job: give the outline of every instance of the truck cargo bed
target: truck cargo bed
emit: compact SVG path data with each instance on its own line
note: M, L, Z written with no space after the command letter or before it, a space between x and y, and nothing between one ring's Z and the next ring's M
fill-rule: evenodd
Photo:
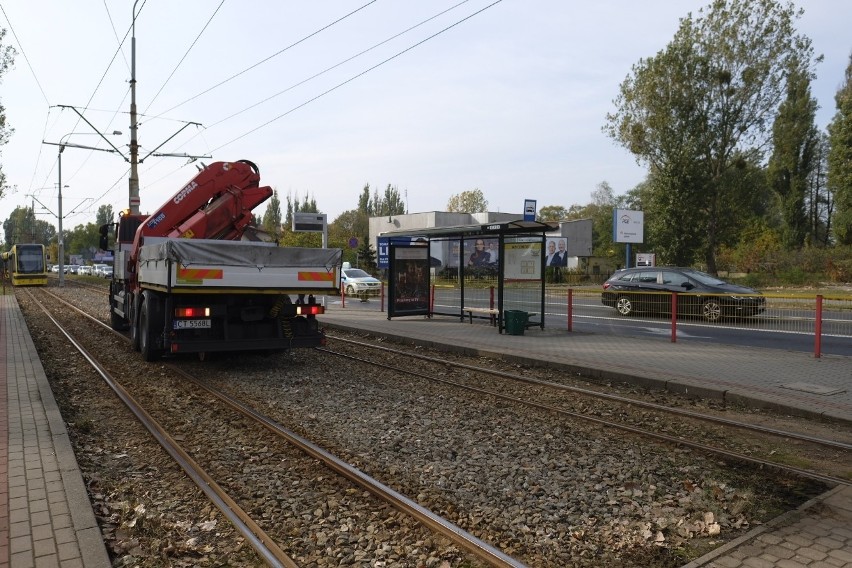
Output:
M339 281L338 271L342 253L341 249L327 249L292 247L279 247L269 243L195 239L148 239L139 252L138 277L141 286L152 286L180 293L181 289L196 292L202 287L209 291L225 289L255 293L266 291L278 293L332 293L338 291Z

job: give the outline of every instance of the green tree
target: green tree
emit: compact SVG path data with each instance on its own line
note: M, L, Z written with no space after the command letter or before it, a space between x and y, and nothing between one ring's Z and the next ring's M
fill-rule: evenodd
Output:
M98 209L96 215L96 219L95 224L99 227L105 224L111 223L115 220L112 205L101 205Z
M13 47L4 44L4 40L7 33L5 29L0 28L0 81L13 64L16 53ZM0 147L6 144L9 140L14 131L7 123L5 107L0 103ZM0 199L4 196L7 188L6 177L0 166Z
M593 256L609 256L614 246L612 238L612 223L613 209L622 207L623 198L616 197L612 188L608 182L604 181L596 186L591 195L591 203L584 205L572 205L568 217L573 220L580 219L592 219Z
M768 167L768 174L772 187L780 199L782 226L782 241L786 247L798 248L804 244L810 228L806 204L812 172L816 169L819 134L814 122L818 102L811 96L810 82L807 76L794 69L788 82L786 100L782 103L772 128L773 150Z
M852 54L846 70L844 83L835 95L835 99L837 111L828 127L829 136L828 167L827 185L834 197L834 212L832 218L833 232L839 244L852 244Z
M806 203L809 231L812 243L828 247L831 237L831 219L834 206L834 197L827 184L828 160L828 153L829 149L828 136L824 133L819 133L815 154L815 166L808 180L808 192Z
M647 163L654 186L651 215L655 216L660 246L666 249L668 262L687 263L703 258L709 271L716 272L715 255L720 244L720 229L741 199L731 193L742 185L726 185L741 178L730 174L750 163L758 163L769 138L770 122L786 92L786 81L793 68L804 77L813 78L810 68L813 55L810 39L796 34L793 24L802 12L773 0L716 0L695 19L691 14L681 20L678 32L662 52L633 66L631 75L621 84L614 113L608 114L604 132L634 154L639 163Z
M540 208L538 214L538 220L544 222L557 222L568 218L570 212L564 206L558 205L548 205Z
M36 218L31 207L18 207L14 210L3 224L3 232L7 250L12 244L27 243L38 243L48 245L56 236L56 230L54 226L47 222Z
M99 248L99 224L91 223L77 225L73 230L66 233L65 244L65 251L67 255L76 254L81 255L86 259L91 259Z
M329 225L329 246L335 248L341 248L343 251L343 260L353 263L357 263L356 254L356 250L349 248L349 240L354 237L358 239L359 245L369 240L369 219L366 213L362 211L353 209L342 213Z
M282 221L281 204L276 190L273 194L268 203L260 226L277 241L281 238Z
M405 204L399 192L397 187L391 184L387 185L383 195L379 194L378 189L375 189L371 197L369 184L365 184L359 197L358 210L363 212L369 217L376 217L406 214L406 209Z
M357 257L358 267L359 267L369 272L375 271L377 265L376 260L376 253L371 244L367 240L363 240L360 244L357 250Z
M464 191L459 194L451 196L447 204L446 208L448 212L471 213L482 213L488 211L488 203L484 196L483 192L479 188L472 190Z

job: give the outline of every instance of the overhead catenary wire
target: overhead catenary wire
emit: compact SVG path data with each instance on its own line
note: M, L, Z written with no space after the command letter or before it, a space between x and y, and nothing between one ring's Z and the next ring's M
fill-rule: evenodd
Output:
M359 78L421 45L435 38L501 2L498 0L462 18L428 37L417 42L374 65L372 65L330 88L309 98L285 112L278 115L215 147L211 152L220 150L271 124L330 93ZM396 38L417 27L469 2L469 0L463 0L446 9L403 31L392 35L386 40L347 58L323 71L316 73L292 86L273 95L251 105L242 111L238 111L216 121L213 126L217 126L241 113L258 106L277 96L309 81L367 52ZM373 4L376 0L365 4L328 24L270 56L209 88L168 110L172 110L238 77L268 60L330 27L342 20ZM190 161L153 180L149 180L147 186L158 182L183 169ZM163 93L181 67L180 62L158 92L158 97ZM118 187L119 181L104 189L96 201L103 200ZM201 130L190 139L209 134L211 126ZM144 113L148 120L157 119L164 119L163 113L152 115ZM109 65L114 63L116 57L114 55ZM206 25L199 36L207 29ZM127 34L121 44L125 43ZM149 104L148 109L153 105Z
M223 148L267 126L305 106L346 85L425 43L444 33L496 5L503 1L497 0L490 4L433 34L355 75L349 78L279 115L261 124L225 143L213 149L214 152Z
M21 41L15 32L11 21L1 3L0 8L12 32L16 42L39 89L48 106L48 116L45 121L45 125L42 135L42 140L44 140L49 130L50 100L44 90L38 77L38 74L31 64ZM108 65L91 95L89 101L84 109L89 106L102 85L119 52L130 31L129 27L122 41L121 40ZM40 164L42 160L43 150L43 144L39 144L39 150L30 180L30 186L29 193L33 192L32 188L37 185L41 191L47 182L40 184L34 182ZM76 129L82 119L78 118L73 127L72 132ZM49 178L52 174L54 168L52 165L45 179ZM120 113L120 109L112 111L115 117ZM127 95L125 94L121 104L123 105ZM145 3L144 1L140 11L144 8ZM107 9L108 16L110 19L108 7ZM82 165L77 170L78 173Z
M432 16L361 51L326 68L319 72L293 84L286 88L224 118L210 124L205 128L210 129L240 115L313 80L371 51L396 39L409 32L414 30L464 4L471 0L462 0L462 1Z
M218 13L225 1L226 0L221 0L221 1L203 27L169 75L157 92L148 104L143 114L150 108L165 88L198 41Z
M311 38L317 35L357 13L376 2L378 0L372 0L341 17L307 35L267 57L191 97L159 114L161 116L186 104L213 90L226 84L253 69L269 61Z
M501 2L503 0L497 0L403 50L375 65L361 72L294 107L286 112L211 150L211 153L221 149L257 131L328 94L413 49L470 19ZM464 0L396 34L305 79L273 95L213 123L192 137L179 148L204 132L295 88L304 84L362 55L403 35L470 1ZM157 179L155 183L180 171L185 166L181 166L170 171ZM230 78L186 101L192 100L227 82ZM262 63L261 62L231 77L238 76ZM310 35L293 44L293 46L310 36Z

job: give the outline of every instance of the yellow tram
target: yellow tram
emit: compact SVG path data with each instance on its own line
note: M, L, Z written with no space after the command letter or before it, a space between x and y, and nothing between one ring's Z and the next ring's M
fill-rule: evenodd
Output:
M12 246L11 250L2 254L2 259L5 263L6 273L14 286L43 286L47 284L47 277L45 257L45 247L41 244L18 244Z

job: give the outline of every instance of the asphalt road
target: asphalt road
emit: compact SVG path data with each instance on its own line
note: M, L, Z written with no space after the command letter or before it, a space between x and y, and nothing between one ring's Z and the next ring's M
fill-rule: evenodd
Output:
M700 341L712 344L763 347L809 353L816 353L813 317L813 311L794 308L739 320L725 320L719 323L706 323L699 319L678 319L676 326L676 341ZM603 306L595 296L575 297L573 313L573 332L648 337L671 341L672 332L671 317L643 314L627 317L620 316L614 309ZM819 354L852 356L852 317L848 311L829 310L823 313L823 330ZM549 328L567 328L567 305L548 297L545 325ZM435 302L435 311L440 314L454 314L460 304L458 293L438 293ZM356 298L345 298L346 307L352 309L378 311L382 309L380 298L371 298L366 303ZM527 301L513 304L510 308L538 312L539 304ZM341 307L341 297L327 296L325 301L332 309ZM487 305L489 301L484 298L478 302L468 301L472 305Z

